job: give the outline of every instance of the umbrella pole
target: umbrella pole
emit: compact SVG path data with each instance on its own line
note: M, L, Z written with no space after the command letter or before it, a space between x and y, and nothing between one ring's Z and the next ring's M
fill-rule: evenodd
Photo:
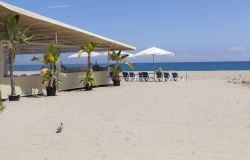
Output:
M155 59L154 61L155 55L153 53L153 63L154 75L154 82L155 80Z

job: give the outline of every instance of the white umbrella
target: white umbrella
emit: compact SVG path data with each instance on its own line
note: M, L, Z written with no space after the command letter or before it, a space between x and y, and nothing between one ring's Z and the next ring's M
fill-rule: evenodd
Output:
M148 49L147 49L135 54L135 56L153 56L153 63L154 61L154 56L157 55L170 55L174 56L174 53L167 51L156 47L152 47Z
M153 63L155 63L155 56L158 55L169 55L174 56L174 53L167 51L156 47L152 47L148 49L147 49L135 54L135 56L152 56L153 58ZM155 71L154 73L154 79L155 77Z
M84 57L88 57L88 56L87 52L84 52L80 54L80 56L79 55L78 53L73 54L68 57L69 58L79 58L80 57L80 58ZM96 52L92 52L91 55L91 57L96 57L101 55L101 54Z

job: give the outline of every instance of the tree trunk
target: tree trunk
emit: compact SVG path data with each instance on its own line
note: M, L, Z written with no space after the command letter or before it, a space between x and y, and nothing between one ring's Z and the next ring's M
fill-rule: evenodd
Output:
M90 62L91 55L90 54L92 53L88 53L88 73L92 72L91 71L91 60Z
M56 73L57 68L56 67L56 63L54 61L52 71L52 76L57 76ZM56 81L57 80L53 79L52 84L53 87L56 87Z
M9 52L9 64L10 78L11 91L11 95L16 95L15 87L14 76L13 71L14 73L14 66L15 52L15 48L14 50L13 48L9 50L10 54Z

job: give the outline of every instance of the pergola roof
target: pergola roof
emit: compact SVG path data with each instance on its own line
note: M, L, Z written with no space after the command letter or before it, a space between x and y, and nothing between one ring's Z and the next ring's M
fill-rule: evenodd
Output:
M60 22L20 8L14 6L0 1L0 32L4 32L3 24L6 16L10 14L17 14L20 16L19 23L20 26L26 26L26 25L30 26L30 30L35 36L29 44L27 45L18 46L17 53L39 53L44 52L48 43L52 41L55 41L55 37L57 37L57 43L60 48L62 52L70 52L78 50L80 46L84 43L91 42L98 42L99 44L96 49L97 51L118 50L132 50L136 49L133 46L120 42L98 35L76 27Z

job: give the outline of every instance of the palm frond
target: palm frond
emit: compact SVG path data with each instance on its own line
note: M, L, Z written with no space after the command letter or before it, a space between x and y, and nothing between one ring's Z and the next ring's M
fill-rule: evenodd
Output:
M87 73L85 74L80 76L80 83L82 83L83 81L84 86L92 86L96 83L96 79L94 74L92 73Z
M100 43L94 42L90 42L86 44L86 52L89 53L93 52L94 48Z
M34 57L30 60L33 61L38 61L40 62L44 59L41 58Z
M77 53L78 53L79 58L84 51L85 51L85 47L84 46L80 46L80 47Z
M134 70L135 68L133 64L127 61L124 60L129 56L128 54L124 54L124 56L121 52L121 50L117 52L113 51L113 53L109 55L109 57L112 61L116 61L118 63L115 65L110 65L110 67L111 67L113 71L113 75L112 76L113 80L119 80L120 78L120 74L122 71L122 67L121 69L120 63L126 64L127 65Z
M118 53L116 53L119 57L121 54L121 50L119 50Z
M135 67L132 63L126 61L123 63L127 65L133 70L135 70Z
M129 55L128 54L125 54L120 56L121 57L121 61L122 60L126 59Z

